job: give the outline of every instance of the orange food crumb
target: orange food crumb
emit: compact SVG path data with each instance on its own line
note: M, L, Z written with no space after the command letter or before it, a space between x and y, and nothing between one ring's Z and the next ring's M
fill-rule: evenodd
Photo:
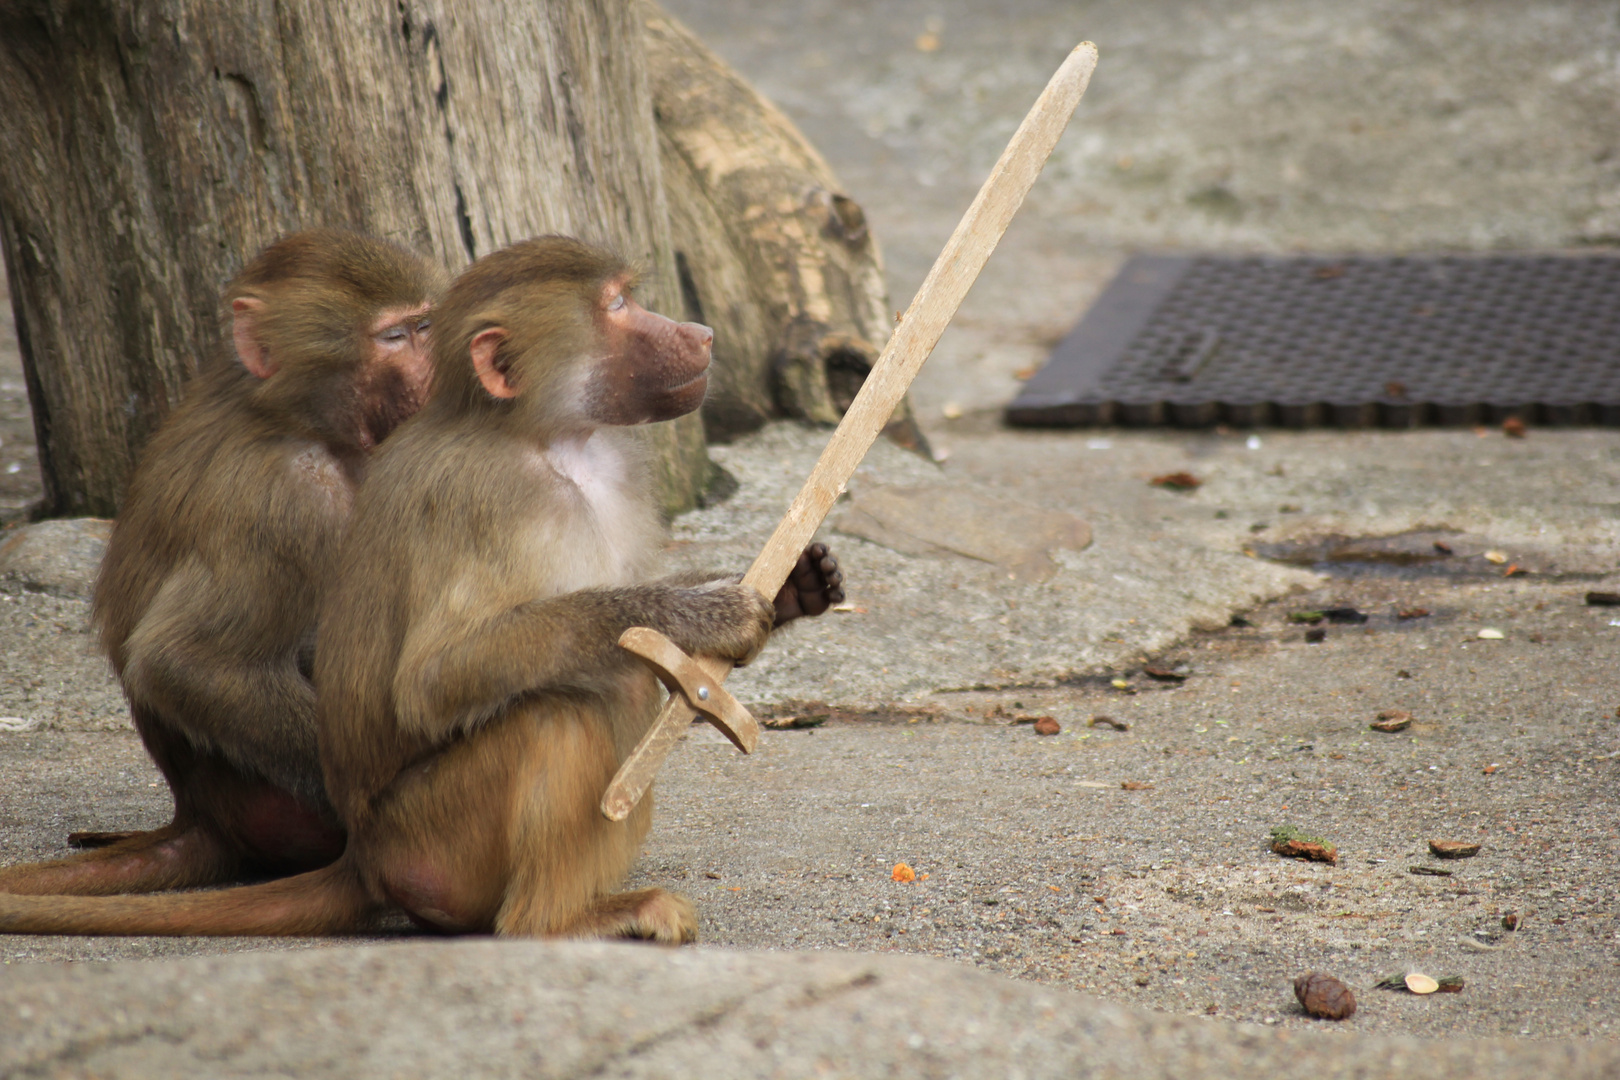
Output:
M894 881L908 883L913 882L917 879L917 875L910 866L902 862L895 865L892 871L892 877Z

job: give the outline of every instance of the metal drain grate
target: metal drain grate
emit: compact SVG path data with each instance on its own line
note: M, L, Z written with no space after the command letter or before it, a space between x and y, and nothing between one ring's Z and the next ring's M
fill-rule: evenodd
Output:
M1620 425L1620 256L1596 254L1567 256L1303 257L1134 257L1006 411L1009 423L1029 425L1177 425L1402 427L1486 423L1516 416L1529 423Z

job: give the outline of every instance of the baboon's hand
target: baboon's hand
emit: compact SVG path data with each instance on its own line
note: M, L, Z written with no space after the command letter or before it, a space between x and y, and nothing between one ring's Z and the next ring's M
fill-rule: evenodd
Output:
M775 599L774 625L779 626L802 616L816 616L822 614L832 606L844 602L843 577L838 561L825 543L815 542L806 547Z

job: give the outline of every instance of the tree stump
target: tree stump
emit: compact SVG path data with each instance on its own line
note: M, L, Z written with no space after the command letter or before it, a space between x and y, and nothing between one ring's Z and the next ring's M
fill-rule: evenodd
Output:
M785 116L652 0L639 0L647 31L647 57L679 279L688 317L714 327L716 367L704 413L710 439L720 441L757 428L771 416L784 415L832 425L840 420L893 328L879 250L860 206L845 194L826 161ZM886 431L896 442L927 451L908 404L901 404Z
M41 455L48 513L112 516L137 453L200 365L222 354L218 290L253 252L283 232L316 225L343 226L395 240L454 267L525 236L558 231L607 244L652 266L648 306L678 309L677 273L662 188L641 18L617 0L406 0L383 4L290 0L268 5L225 0L2 0L0 9L0 231ZM697 417L657 430L666 507L691 506L710 470Z

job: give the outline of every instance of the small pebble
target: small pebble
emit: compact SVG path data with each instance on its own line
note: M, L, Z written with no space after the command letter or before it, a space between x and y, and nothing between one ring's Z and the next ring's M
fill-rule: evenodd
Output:
M1322 1019L1341 1020L1352 1016L1356 1010L1356 1001L1351 989L1335 977L1317 972L1309 972L1295 979L1294 988L1295 996L1308 1014Z

